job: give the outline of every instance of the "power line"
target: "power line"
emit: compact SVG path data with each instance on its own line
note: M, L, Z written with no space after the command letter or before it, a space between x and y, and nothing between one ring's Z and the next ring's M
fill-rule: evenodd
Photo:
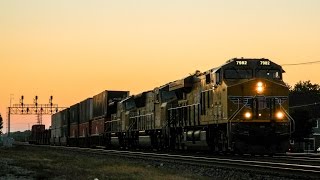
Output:
M309 62L298 63L288 64L283 64L280 66L288 66L301 65L311 64L320 63L320 61L313 61Z
M289 107L290 108L298 108L303 107L312 106L319 105L320 103L320 102L317 102L308 104L293 106Z

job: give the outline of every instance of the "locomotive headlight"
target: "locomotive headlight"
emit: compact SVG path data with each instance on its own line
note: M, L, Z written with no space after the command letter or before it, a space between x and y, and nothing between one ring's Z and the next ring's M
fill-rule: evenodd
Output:
M278 119L282 119L284 116L285 115L281 112L278 112L277 111L276 116Z
M245 118L249 119L251 117L251 113L249 112L247 112L244 114Z
M258 93L262 93L264 90L263 83L262 82L258 82L257 85L256 89Z

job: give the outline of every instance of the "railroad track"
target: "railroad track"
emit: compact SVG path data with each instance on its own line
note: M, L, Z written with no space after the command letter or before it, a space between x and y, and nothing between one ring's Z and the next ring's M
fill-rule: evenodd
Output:
M42 147L61 149L83 153L89 153L99 155L107 155L123 157L135 159L151 160L163 163L173 163L187 165L198 166L210 168L225 168L243 170L258 171L264 174L274 173L281 174L285 176L298 176L306 178L307 177L318 179L320 178L320 159L315 160L304 158L305 159L300 158L302 157L293 159L286 156L264 157L252 157L248 158L235 156L213 157L202 156L186 155L163 153L144 152L130 151L97 149L85 148L72 147L54 146L44 146Z
M320 178L320 165L297 164L281 162L260 161L254 160L248 160L228 158L207 157L195 156L178 155L170 154L149 153L141 152L123 151L107 150L99 150L95 152L99 152L115 155L122 156L155 160L162 161L178 163L187 164L196 166L217 167L233 168L249 170L258 170L264 172L270 172L274 173L274 172L307 176L317 177Z

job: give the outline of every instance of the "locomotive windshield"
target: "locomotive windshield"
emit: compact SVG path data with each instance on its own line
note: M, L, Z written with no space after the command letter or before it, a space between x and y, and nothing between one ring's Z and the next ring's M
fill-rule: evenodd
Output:
M281 72L280 70L272 69L257 69L255 73L255 75L253 75L253 71L250 69L226 69L224 72L224 78L229 79L249 79L254 77L254 76L258 78L275 79L281 79Z
M176 99L176 96L174 91L161 91L161 98L162 102L168 102L168 101Z
M275 79L281 79L280 72L279 70L271 69L273 70L267 69L259 69L261 70L257 70L256 75L256 77L260 78Z
M125 102L125 109L128 110L132 109L136 107L134 100L131 98L129 99Z
M229 61L224 65L223 66L223 75L224 79L244 79L259 78L275 80L282 80L282 73L284 72L280 66L266 59L234 59L230 61Z
M251 69L239 69L233 68L235 69L226 69L224 72L224 77L227 79L249 79L253 77L253 74Z

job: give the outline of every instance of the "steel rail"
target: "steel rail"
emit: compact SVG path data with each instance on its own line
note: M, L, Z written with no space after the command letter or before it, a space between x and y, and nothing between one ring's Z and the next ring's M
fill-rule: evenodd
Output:
M184 155L163 153L140 152L138 151L114 150L99 149L85 148L74 147L54 146L42 146L43 147L69 150L81 153L90 153L98 155L107 155L123 157L135 159L153 160L154 161L173 163L180 164L186 164L195 166L214 167L228 168L232 169L245 170L258 171L264 173L276 173L280 174L291 175L315 178L320 178L320 165L302 164L298 164L300 160L296 162L286 162L286 159L280 159L284 162L272 162L273 158L267 159L258 160L232 159L236 157L227 158L223 157L209 157L188 155Z

